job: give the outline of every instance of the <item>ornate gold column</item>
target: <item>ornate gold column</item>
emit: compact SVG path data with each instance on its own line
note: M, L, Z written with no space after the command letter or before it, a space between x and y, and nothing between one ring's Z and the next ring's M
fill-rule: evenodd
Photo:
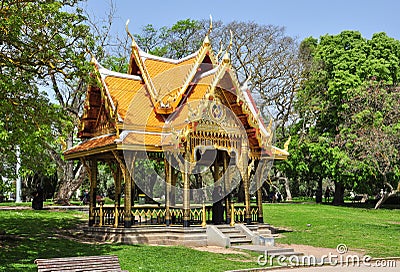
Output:
M131 152L131 154L129 154L129 158L126 166L126 170L124 174L125 187L124 212L125 216L124 217L124 227L131 227L132 225L132 190L134 182L132 175L130 175L134 173L136 154L136 152Z
M245 223L247 224L251 224L252 219L251 221L250 201L249 183L248 162L248 148L247 143L243 145L242 156L242 177L244 189L245 199L245 207L246 211L245 216Z
M164 159L165 175L166 183L165 202L165 222L168 227L171 223L171 217L170 210L171 200L170 202L171 194L172 172L173 170L171 165L169 161L167 156L169 156L167 153L166 156Z
M129 155L128 161L129 165L126 165L126 164L119 155L117 151L113 151L114 156L116 159L119 165L125 184L124 192L125 196L124 201L124 226L125 228L133 226L132 225L132 202L131 204L132 196L132 185L133 181L130 173L133 173L134 169L136 154L136 152L132 152Z
M115 205L116 207L120 207L121 191L121 185L122 175L121 168L117 165L116 169L115 180Z
M226 195L225 200L226 224L227 223L228 225L231 221L230 204L230 192L229 194L227 193L231 191L230 190L230 177L228 169L229 165L229 157L225 151L222 151L223 163L224 182L225 192L224 194Z
M110 169L113 175L115 189L114 202L114 227L117 228L119 224L119 210L118 210L120 206L121 186L121 177L122 179L121 168L118 162L116 163L108 162L109 169Z
M256 179L257 185L257 189L258 187L256 198L257 198L258 214L258 223L264 223L263 216L262 198L262 183L261 176L259 177L256 176L257 180ZM255 163L255 169L257 169L259 165L260 160L256 160Z
M95 223L94 210L96 206L96 197L97 177L97 159L93 159L88 161L84 164L88 167L87 168L89 175L90 188L89 197L89 226L93 226Z
M190 225L190 194L189 173L190 163L191 158L190 153L190 149L188 145L185 150L184 161L184 172L182 173L183 181L183 227L189 227Z
M178 171L174 171L174 169L172 166L171 177L171 187L170 204L171 206L175 206L176 204L176 184L178 175Z

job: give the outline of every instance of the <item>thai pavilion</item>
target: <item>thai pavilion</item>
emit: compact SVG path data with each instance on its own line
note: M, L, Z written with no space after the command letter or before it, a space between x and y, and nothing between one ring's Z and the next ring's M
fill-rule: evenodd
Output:
M64 152L66 160L80 160L86 167L90 182L89 227L131 228L137 225L153 225L191 227L211 223L212 203L219 202L223 204L224 216L223 221L230 224L241 223L249 224L263 221L261 185L267 178L268 169L274 159L285 159L288 155L287 151L272 146L272 120L263 119L250 92L245 85L241 86L231 65L228 49L224 53L214 54L208 35L195 53L178 60L159 57L146 53L139 48L133 38L128 73L118 73L104 68L92 57L92 62L95 67L97 83L88 86L84 110L80 122L78 135L82 142ZM112 207L96 202L99 163L108 164L114 176L115 194L115 203ZM243 186L244 203L236 203L231 193L237 186ZM152 204L137 203L137 190L153 200ZM213 193L216 187L222 188L221 193L216 200Z

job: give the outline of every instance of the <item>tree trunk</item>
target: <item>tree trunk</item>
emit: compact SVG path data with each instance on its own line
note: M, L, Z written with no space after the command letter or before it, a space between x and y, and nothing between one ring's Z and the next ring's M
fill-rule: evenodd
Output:
M65 161L58 150L55 150L53 146L49 145L47 147L52 159L56 162L59 180L58 189L54 197L54 202L61 205L70 205L70 200L74 192L80 187L86 176L86 172L84 166L80 161L77 165L72 161ZM71 148L73 145L73 134L71 133L67 139L66 148Z
M75 168L78 168L74 171L74 167L73 162L65 162L66 166L64 168L65 172L60 178L59 183L59 187L54 199L54 203L62 205L70 205L70 200L76 190L80 187L86 176L86 172L84 167L81 163Z
M397 190L393 190L393 188L389 183L385 181L385 184L389 187L391 191L389 192L385 191L383 195L380 200L376 203L375 208L375 209L379 209L384 202L392 196L397 194L399 190L398 190L400 187L400 182L399 182ZM385 179L386 181L386 176Z
M333 205L343 205L344 203L344 187L342 183L334 181L335 186L335 190L334 194Z
M318 181L317 185L316 196L316 203L322 203L322 179L321 177Z

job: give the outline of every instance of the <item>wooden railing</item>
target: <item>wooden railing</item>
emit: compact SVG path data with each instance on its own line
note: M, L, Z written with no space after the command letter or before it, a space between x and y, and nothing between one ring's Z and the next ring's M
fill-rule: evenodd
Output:
M133 226L138 225L162 225L166 224L166 211L165 207L149 206L139 206L135 207L132 207L131 213ZM118 207L118 208L100 205L94 209L95 226L120 227L124 225L125 212L123 207ZM192 207L190 210L190 225L204 225L212 223L212 205L204 206L200 207ZM234 219L231 224L234 223L243 223L246 221L245 216L245 207L240 205L234 205L233 214L231 209L230 217L234 214ZM170 223L174 225L183 225L183 212L181 208L169 208L170 216ZM251 206L250 210L252 222L258 222L258 206Z

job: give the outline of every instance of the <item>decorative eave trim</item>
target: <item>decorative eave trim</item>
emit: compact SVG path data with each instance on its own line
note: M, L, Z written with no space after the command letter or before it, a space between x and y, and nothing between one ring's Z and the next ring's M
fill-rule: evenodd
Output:
M143 81L142 77L139 76L122 73L112 71L106 68L99 64L98 65L98 70L102 78L105 79L109 76L126 79L129 79L139 81Z
M109 152L113 150L116 150L117 144L115 143L113 143L108 145L96 148L96 147L89 150L80 151L65 155L64 154L64 159L67 160L71 160L78 159L89 156L103 154Z
M290 154L286 151L275 146L272 146L273 159L274 158L276 160L286 160L287 158Z
M145 83L147 88L146 89L150 95L151 100L154 107L157 105L158 101L158 92L155 87L150 76L144 63L144 61L141 56L140 49L136 43L132 35L130 35L132 39L131 52L131 62L133 58L133 60L138 66L144 82ZM129 67L128 75L132 72L131 69L131 64ZM129 31L128 34L130 34Z
M92 61L97 71L99 76L97 76L98 80L101 82L102 88L100 88L101 93L103 98L103 96L108 99L104 100L111 106L111 109L109 109L109 120L111 120L116 115L119 122L123 122L123 120L116 110L116 106L113 101L112 99L106 83L105 80L106 77L103 76L102 72L106 71L113 72L111 71L106 69L99 64L96 59L92 58ZM117 127L114 128L117 129ZM115 126L117 125L116 123Z

